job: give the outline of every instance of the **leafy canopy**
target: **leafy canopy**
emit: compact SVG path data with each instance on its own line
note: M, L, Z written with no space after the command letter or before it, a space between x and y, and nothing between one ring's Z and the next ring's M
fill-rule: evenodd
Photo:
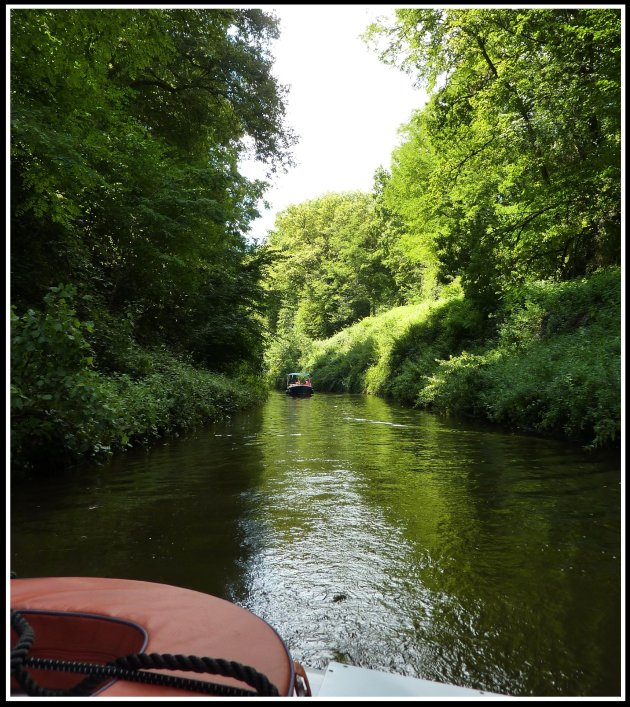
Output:
M411 120L404 145L394 155L391 181L385 191L390 210L400 215L405 227L403 247L410 252L427 251L422 256L428 264L438 262L438 274L443 282L460 276L466 293L488 309L512 286L535 278L572 278L620 261L620 12L613 9L397 9L394 24L372 26L367 37L379 41L381 59L399 65L432 91L428 105Z

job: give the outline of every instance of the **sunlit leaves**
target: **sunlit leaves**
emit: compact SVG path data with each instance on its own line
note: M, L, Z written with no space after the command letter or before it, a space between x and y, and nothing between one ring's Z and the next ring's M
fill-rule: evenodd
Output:
M294 324L303 332L314 338L323 338L360 319L373 313L379 305L386 304L392 293L393 279L386 262L385 243L381 235L372 195L356 192L328 195L290 207L277 216L275 228L269 238L269 247L278 253L278 260L271 274L269 286L276 293L279 308L286 307L294 313ZM271 319L279 317L276 310Z
M442 278L460 276L468 294L488 308L513 285L535 277L572 278L602 265L620 262L620 16L618 10L405 9L397 11L397 21L389 27L372 27L372 36L380 38L382 57L409 70L434 90L425 110L410 123L405 144L394 154L391 183L386 191L393 209L404 218L408 236L398 242L410 253L416 244L434 244ZM430 171L413 170L426 153L428 144L434 156ZM431 248L424 257L431 263Z
M131 306L135 312L132 335L147 345L165 344L185 353L190 345L198 355L202 328L208 340L237 341L238 336L223 337L224 320L207 307L223 307L223 302L208 300L208 287L228 293L234 280L249 281L248 248L244 238L266 184L248 180L238 173L239 157L246 144L271 170L288 164L292 137L284 125L283 89L274 78L268 44L277 34L277 21L260 10L200 9L144 10L49 10L15 9L11 11L12 214L12 264L14 301L23 304L38 304L46 289L63 277L96 296L90 301L104 321L110 311L124 319ZM253 285L234 295L235 326L241 325L247 339L253 337L259 325L247 315L255 290ZM224 367L229 359L260 357L259 347L215 347L206 364ZM201 326L204 317L215 325Z

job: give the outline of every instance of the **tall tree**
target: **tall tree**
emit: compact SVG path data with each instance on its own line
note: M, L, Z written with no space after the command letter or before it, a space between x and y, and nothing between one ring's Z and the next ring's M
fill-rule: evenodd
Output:
M266 183L246 180L238 171L238 158L249 152L268 165L270 173L289 164L293 137L284 124L285 90L273 76L269 42L279 34L275 18L259 10L101 10L15 9L11 11L12 236L11 241L12 295L17 307L38 306L48 288L61 281L76 283L95 322L95 343L112 340L99 322L113 317L142 344L162 344L200 356L205 364L221 368L239 352L202 344L199 337L220 338L218 329L231 316L233 326L251 327L251 290L231 287L234 280L251 273L252 255L244 237ZM233 290L232 307L218 317L206 307L220 299L208 293Z
M280 317L280 310L284 308L292 313L290 321L312 338L325 338L354 322L375 312L377 307L389 302L394 290L394 280L384 258L383 244L380 239L373 195L357 192L337 194L333 193L290 207L278 215L274 229L269 235L268 248L279 254L278 262L271 272L270 287L275 292L277 304L275 318L287 322L287 317Z
M438 262L436 246L440 221L435 218L431 187L431 180L435 167L435 159L432 146L425 132L422 113L417 111L409 123L401 128L402 142L392 153L390 174L383 170L376 175L374 187L381 237L388 241L388 255L387 262L395 277L398 293L397 304L405 304L429 298L436 294Z
M489 308L499 294L517 282L536 277L571 278L620 260L620 11L613 9L398 9L394 25L372 27L372 36L387 42L380 56L403 67L433 91L422 117L422 136L411 134L409 142L421 151L428 140L436 160L429 176L422 175L425 212L431 215L426 225L410 226L414 237L427 241L427 230L433 234L443 280L460 275L468 293Z

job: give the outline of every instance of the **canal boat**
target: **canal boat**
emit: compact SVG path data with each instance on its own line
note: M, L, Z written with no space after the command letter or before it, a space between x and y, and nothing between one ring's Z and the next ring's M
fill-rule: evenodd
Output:
M242 607L201 592L165 584L125 579L86 577L11 578L11 696L66 697L147 698L207 696L232 697L262 696L317 697L462 697L497 696L487 692L331 662L325 670L306 669L292 659L282 639L269 624Z
M296 372L287 374L286 394L295 397L308 397L314 394L309 372Z

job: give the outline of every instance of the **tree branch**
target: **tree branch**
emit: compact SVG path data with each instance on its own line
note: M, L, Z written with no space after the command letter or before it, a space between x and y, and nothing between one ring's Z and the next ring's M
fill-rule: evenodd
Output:
M547 185L550 181L550 177L548 169L537 143L536 135L530 120L527 109L522 98L518 93L516 89L509 81L505 81L505 85L516 98L518 111L525 122L526 128L530 138L534 152L540 161L540 169L543 180ZM466 30L469 35L474 38L478 45L484 58L495 78L499 79L499 74L486 49L486 43L484 38L467 30Z

